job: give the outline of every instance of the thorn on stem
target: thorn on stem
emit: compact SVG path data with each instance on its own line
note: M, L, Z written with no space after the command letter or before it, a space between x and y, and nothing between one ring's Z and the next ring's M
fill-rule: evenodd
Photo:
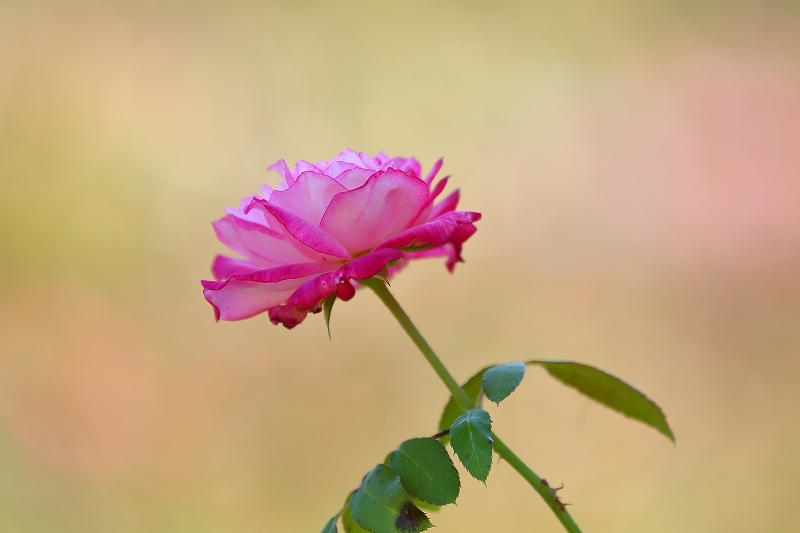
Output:
M551 487L547 481L544 477L541 481L542 485L548 488L548 496L551 498L552 502L558 509L563 511L567 505L573 505L570 503L562 502L560 498L557 494L558 491L562 490L564 487L563 481L559 487Z

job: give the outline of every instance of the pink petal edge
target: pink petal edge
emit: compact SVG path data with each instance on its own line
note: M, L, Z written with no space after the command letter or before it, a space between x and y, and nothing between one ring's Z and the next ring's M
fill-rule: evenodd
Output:
M353 279L358 280L368 279L379 273L389 262L403 259L403 253L395 249L386 249L373 252L349 262L337 270L316 276L304 282L288 300L289 304L305 307L312 307L336 291L337 286L342 283L346 283Z

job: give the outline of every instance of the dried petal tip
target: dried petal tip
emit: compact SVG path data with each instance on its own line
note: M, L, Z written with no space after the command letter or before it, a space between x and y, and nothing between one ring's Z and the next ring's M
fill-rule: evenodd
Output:
M274 325L282 324L287 329L292 329L304 321L307 315L307 310L296 306L284 304L270 308L268 312L270 320Z
M337 297L343 301L348 301L355 296L355 289L348 280L343 280L337 284L335 293Z

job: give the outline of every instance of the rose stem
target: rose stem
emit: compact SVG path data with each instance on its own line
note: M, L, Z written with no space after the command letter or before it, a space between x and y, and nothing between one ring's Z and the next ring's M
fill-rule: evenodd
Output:
M359 280L360 284L367 286L375 292L379 299L383 302L427 360L446 387L460 408L465 411L476 408L474 404L452 376L397 301L389 291L383 280L373 278L368 280ZM493 446L496 452L524 478L543 499L569 533L581 533L580 529L557 497L555 491L504 444L495 432L491 432L494 442Z

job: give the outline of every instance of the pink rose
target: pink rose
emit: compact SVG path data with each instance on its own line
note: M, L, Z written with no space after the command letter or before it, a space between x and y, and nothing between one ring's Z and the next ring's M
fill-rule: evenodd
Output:
M238 208L227 208L225 217L213 222L218 239L245 259L217 255L211 269L216 281L202 281L205 299L214 307L217 320L241 320L268 310L271 322L291 329L304 320L308 312L318 312L324 299L333 294L341 300L350 300L356 292L350 280L365 280L380 274L392 275L409 260L430 257L446 257L449 271L461 260L461 245L477 230L472 223L480 219L480 213L455 211L459 198L458 189L435 204L449 178L440 179L432 188L433 180L443 164L440 158L423 181L420 165L415 158L390 158L381 152L375 158L347 149L331 160L314 164L300 160L292 171L282 159L268 168L283 176L276 187L262 186L262 196L245 197Z

